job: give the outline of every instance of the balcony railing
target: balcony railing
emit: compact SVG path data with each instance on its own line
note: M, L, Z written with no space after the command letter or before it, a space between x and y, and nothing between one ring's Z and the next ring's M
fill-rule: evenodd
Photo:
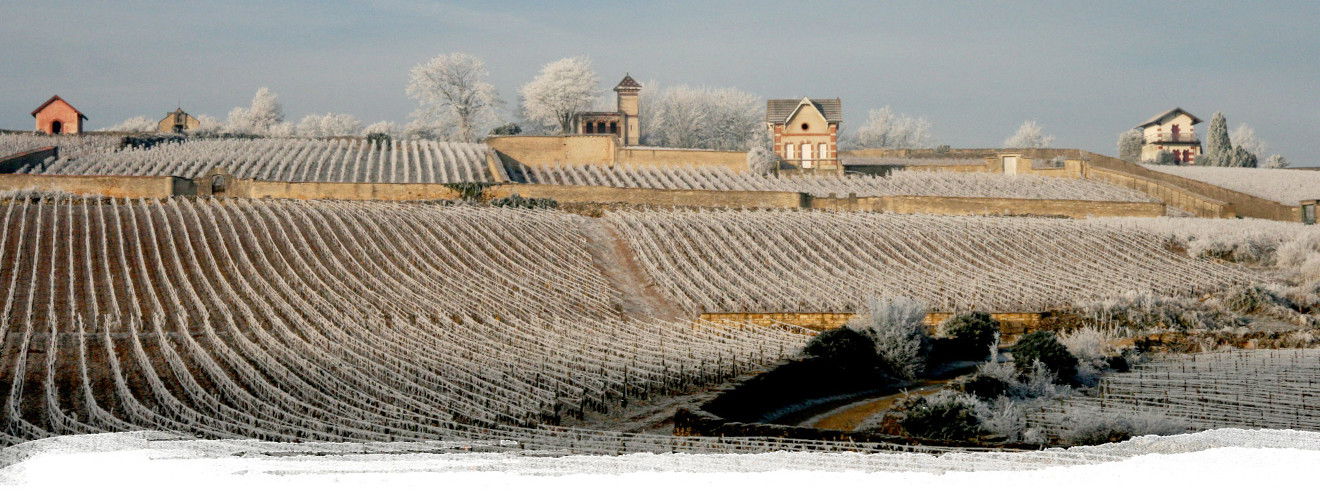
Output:
M1148 142L1155 143L1199 143L1199 140L1194 133L1158 133L1147 136Z

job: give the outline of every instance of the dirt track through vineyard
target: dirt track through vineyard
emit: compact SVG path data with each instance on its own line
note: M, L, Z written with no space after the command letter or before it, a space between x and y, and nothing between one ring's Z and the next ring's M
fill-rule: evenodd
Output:
M592 218L582 222L582 233L590 240L586 246L592 257L593 263L602 273L622 294L621 300L624 313L633 319L658 318L673 321L685 319L683 311L662 295L636 261L635 255L624 239L603 219Z

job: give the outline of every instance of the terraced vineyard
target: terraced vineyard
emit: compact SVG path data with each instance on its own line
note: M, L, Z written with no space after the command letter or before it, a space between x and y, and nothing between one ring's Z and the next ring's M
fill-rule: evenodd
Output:
M222 168L239 178L299 182L448 183L461 182L487 182L492 179L486 163L487 147L482 144L440 142L427 140L403 140L376 142L352 139L194 139L183 142L161 144L149 149L135 149L57 161L43 173L75 175L112 175L200 177L215 168Z
M661 189L761 191L803 192L818 196L886 196L890 195L968 197L998 197L1005 198L1143 202L1156 201L1142 193L1106 183L1082 179L1068 179L1037 176L1012 176L984 173L897 172L885 176L800 175L775 177L734 172L727 167L707 166L703 167L587 166L568 166L516 167L509 172L509 178L534 183L572 185L591 185Z
M938 309L974 307L1018 311L1134 289L1185 294L1260 278L1240 269L1167 252L1152 233L1103 227L1071 220L916 216L798 211L618 211L596 219L556 211L397 203L175 198L157 201L13 195L0 199L0 382L0 442L13 443L54 435L154 429L201 438L256 438L273 441L417 442L420 450L468 439L574 453L809 450L836 451L939 450L898 444L807 441L775 438L713 438L643 435L565 427L579 421L729 380L796 353L808 338L792 331L694 321L701 311L849 311L878 294L914 295ZM625 305L649 278L657 296L692 316L677 321L656 319ZM605 272L602 247L635 254L636 281Z
M140 201L4 198L0 282L5 291L0 326L3 440L9 443L57 434L153 429L211 438L253 437L271 440L387 441L514 436L529 441L621 444L621 438L543 426L633 401L723 380L796 351L806 337L783 331L626 318L617 311L618 293L593 265L577 217L556 212L413 205L263 201Z
M607 217L628 242L658 287L690 313L741 312L804 312L853 311L877 295L907 295L924 301L936 310L1041 311L1083 300L1109 297L1129 291L1152 291L1162 294L1194 294L1260 278L1245 270L1181 256L1164 248L1164 239L1146 231L1105 227L1074 221L1031 218L961 217L794 211L674 211L610 212Z

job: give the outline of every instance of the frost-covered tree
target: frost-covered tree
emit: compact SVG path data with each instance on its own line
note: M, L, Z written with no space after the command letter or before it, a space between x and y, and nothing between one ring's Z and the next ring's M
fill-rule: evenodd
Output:
M104 129L108 131L125 132L155 132L157 129L158 122L145 116L137 116L128 119Z
M1043 129L1035 120L1028 120L1022 124L1016 132L1004 141L1004 147L1009 148L1043 148L1048 147L1054 142L1054 136L1045 134Z
M1236 146L1241 147L1245 150L1258 158L1265 156L1267 144L1258 138L1253 128L1245 124L1239 124L1230 134L1231 143Z
M1144 144L1144 134L1139 129L1130 129L1119 134L1118 141L1118 146L1119 158L1123 160L1135 163L1140 161L1141 151Z
M217 135L223 132L225 124L213 116L203 114L195 116L199 123L197 126L188 132L195 135L204 135L206 136Z
M1287 168L1290 166L1290 162L1284 157L1278 154L1274 154L1269 156L1261 166L1263 168L1269 168L1273 169L1278 168Z
M265 87L257 90L248 108L236 107L229 113L226 125L226 131L238 134L267 135L291 135L292 127L283 125L284 116L282 107L278 100L278 96Z
M880 109L869 111L867 122L859 128L853 141L856 147L863 148L918 148L927 147L934 143L930 130L931 122L923 117L916 117L894 112L888 105Z
M495 110L501 103L496 88L485 80L490 76L482 59L463 53L452 53L438 56L411 69L406 93L418 101L419 107L414 116L419 119L430 119L438 122L451 121L456 124L458 141L474 142L496 122Z
M1256 155L1252 153L1242 146L1234 146L1232 150L1227 156L1227 161L1220 166L1234 167L1239 168L1256 168L1258 165L1258 159Z
M598 91L599 80L591 65L590 60L585 57L572 57L559 60L546 64L535 78L521 88L520 93L523 100L523 111L527 118L549 127L557 126L560 133L567 134L572 132L572 121L575 114L585 110L593 103Z
M1232 145L1225 117L1221 112L1216 112L1212 117L1206 136L1204 151L1199 158L1198 164L1218 166L1226 166L1232 152Z
M329 137L358 135L361 129L361 122L353 116L347 114L327 113L323 115L308 115L301 120L297 127L297 135L308 137Z
M728 150L746 150L758 144L765 129L763 121L763 99L735 88L700 88L683 85L659 88L655 83L643 87L639 105L647 111L641 115L642 143L655 146Z
M778 168L779 160L773 150L773 142L769 130L763 127L753 136L747 157L749 171L758 175L765 175L773 172Z
M923 321L927 313L927 307L924 303L908 297L881 297L876 299L848 323L847 327L870 336L875 343L878 355L897 375L910 379L918 377L925 369L928 340L925 334Z
M362 135L367 136L371 136L374 134L381 134L385 136L392 137L398 136L400 132L398 125L389 121L378 121L380 122L373 123L363 128Z

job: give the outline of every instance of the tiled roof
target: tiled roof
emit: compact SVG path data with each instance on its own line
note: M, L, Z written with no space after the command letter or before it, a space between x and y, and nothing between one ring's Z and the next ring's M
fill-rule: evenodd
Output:
M613 90L626 89L638 89L642 88L642 85L632 78L630 75L626 74L624 78L616 86Z
M61 98L57 95L54 95L33 111L31 115L35 116L46 107L58 100L64 103L74 110L77 115L84 119L87 119L86 115L80 112L69 103Z
M784 122L798 107L802 99L769 99L767 103L766 122ZM828 122L835 123L842 121L841 102L840 98L822 99L807 98L811 104L819 110Z
M1150 119L1137 126L1139 128L1147 126L1158 122L1170 115L1180 113L1185 114L1191 118L1193 124L1199 123L1202 121L1193 115L1178 107L1174 108L1156 115Z

